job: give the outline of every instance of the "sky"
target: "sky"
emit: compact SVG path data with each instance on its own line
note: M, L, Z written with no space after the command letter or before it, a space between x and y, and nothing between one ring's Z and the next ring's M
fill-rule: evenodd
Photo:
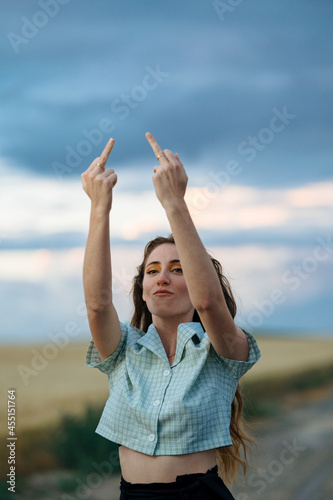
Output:
M170 234L166 216L155 195L152 180L155 159L144 133L151 131L162 147L179 153L189 178L186 200L194 222L208 251L220 260L238 301L237 323L255 334L333 336L332 312L333 214L332 132L333 38L331 27L333 4L327 1L294 0L290 2L233 0L188 2L55 0L23 1L2 1L0 49L1 58L0 113L0 288L0 343L45 343L61 332L78 341L90 338L85 312L82 279L82 266L88 230L90 203L81 186L81 175L112 136L116 142L108 163L118 174L111 217L111 238L115 304L121 320L130 319L132 310L129 293L136 266L140 263L145 243L158 234Z

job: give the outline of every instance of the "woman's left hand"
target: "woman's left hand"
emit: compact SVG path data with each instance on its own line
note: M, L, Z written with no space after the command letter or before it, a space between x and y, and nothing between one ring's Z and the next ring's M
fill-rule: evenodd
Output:
M163 207L165 208L169 205L173 205L184 199L188 178L184 167L177 153L174 155L169 149L162 150L154 138L151 133L146 133L146 137L160 163L161 164L154 168L153 181L156 194Z

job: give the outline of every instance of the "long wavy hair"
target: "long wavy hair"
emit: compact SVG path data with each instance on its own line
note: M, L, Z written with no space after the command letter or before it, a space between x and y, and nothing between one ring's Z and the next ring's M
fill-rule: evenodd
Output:
M232 446L217 448L215 458L218 469L219 476L223 478L228 485L231 485L236 477L240 466L243 468L243 476L245 477L247 466L247 453L254 441L249 435L245 428L245 424L242 413L243 409L243 400L239 383L231 406L231 412L230 433L233 444ZM134 313L130 323L144 332L147 332L148 328L152 322L152 316L145 302L142 297L144 272L145 266L148 258L152 251L158 246L166 243L171 244L175 244L174 237L171 235L167 237L159 236L147 243L144 252L143 261L137 268L137 273L133 280L132 294L134 305ZM235 300L228 279L223 275L221 263L210 256L215 269L219 278L227 306L233 318L235 317L237 309ZM198 312L195 310L193 318L193 322L201 322Z

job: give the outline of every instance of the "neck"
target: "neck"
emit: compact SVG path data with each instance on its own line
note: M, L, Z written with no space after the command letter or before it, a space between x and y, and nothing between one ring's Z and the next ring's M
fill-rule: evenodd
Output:
M158 333L165 350L168 357L170 357L176 353L177 339L177 331L179 324L184 321L178 321L173 318L168 318L166 321L164 318L153 316L153 323Z
M161 338L172 338L177 339L177 331L179 324L183 323L192 322L193 320L193 312L191 311L187 314L183 314L180 316L172 316L164 317L152 315L152 321L159 334Z

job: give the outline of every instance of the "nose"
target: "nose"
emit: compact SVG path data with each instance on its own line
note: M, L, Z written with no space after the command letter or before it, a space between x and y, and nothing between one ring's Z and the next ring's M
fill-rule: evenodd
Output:
M171 284L170 283L170 279L168 275L167 271L163 270L165 271L162 270L158 277L157 282L158 286L165 285Z

